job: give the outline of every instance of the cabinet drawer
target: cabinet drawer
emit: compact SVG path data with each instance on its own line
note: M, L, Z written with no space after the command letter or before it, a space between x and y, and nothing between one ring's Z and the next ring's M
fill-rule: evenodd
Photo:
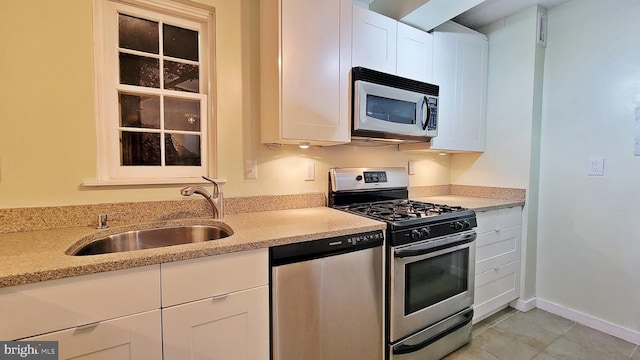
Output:
M237 292L220 299L207 299L170 307L162 310L163 318L164 360L174 360L191 359L194 354L201 354L203 359L269 360L269 290L267 285L249 290Z
M516 226L480 234L478 236L476 242L476 255L475 274L479 274L484 272L507 264L520 259L521 255L521 246L522 226Z
M518 206L513 207L479 212L476 213L477 223L476 232L480 234L498 229L520 225L522 224L522 207Z
M161 314L159 309L152 311L101 322L97 324L84 327L80 327L46 334L24 340L41 341L59 341L59 355L60 360L69 359L82 359L86 358L95 359L113 359L162 360L161 319Z
M490 210L488 211L476 212L477 225L476 230L478 234L495 231L498 228L497 223L497 217L498 213L497 210Z
M499 229L513 226L522 225L522 207L516 206L517 207L506 208L498 210L497 225Z
M476 275L475 282L474 307L474 319L478 319L491 312L502 307L519 296L520 280L520 261L515 261L501 267Z
M187 302L225 294L268 284L268 248L253 250L162 264L161 268L162 278L162 307L166 307Z
M160 304L160 277L159 264L144 267L85 275L37 283L4 288L0 289L0 308L3 314L0 323L0 340L17 339L87 324L159 308Z

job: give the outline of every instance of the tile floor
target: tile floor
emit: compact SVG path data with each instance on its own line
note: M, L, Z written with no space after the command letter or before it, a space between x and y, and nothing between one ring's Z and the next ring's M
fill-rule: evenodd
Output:
M528 312L524 313L511 308L506 308L481 322L474 325L471 342L444 359L449 360L559 360L563 359L572 360L602 360L631 359L640 360L640 348L636 345L592 329L572 321L539 309L534 309Z

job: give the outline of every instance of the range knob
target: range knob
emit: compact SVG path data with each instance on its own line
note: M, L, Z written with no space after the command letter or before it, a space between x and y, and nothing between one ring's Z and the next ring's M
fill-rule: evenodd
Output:
M421 238L421 234L419 230L415 229L411 231L411 238L414 240L420 240Z
M430 235L431 231L431 229L427 227L420 229L420 234L422 238L426 238Z
M361 181L363 178L363 176L361 175L357 175L356 178L357 181Z
M471 228L471 225L469 221L468 220L464 220L463 223L463 227L468 229Z
M461 230L465 228L465 224L464 226L463 222L457 221L450 226L457 230Z

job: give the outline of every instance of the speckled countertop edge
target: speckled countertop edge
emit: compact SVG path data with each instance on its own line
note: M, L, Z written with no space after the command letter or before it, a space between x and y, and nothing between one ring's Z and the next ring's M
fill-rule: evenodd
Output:
M118 204L102 204L65 207L22 209L0 209L0 220L13 219L25 220L24 215L29 214L28 222L45 229L26 231L13 227L9 233L0 234L0 288L68 277L129 268L280 245L323 238L376 230L386 228L384 223L326 208L324 194L315 193L298 195L236 198L229 201L227 209L231 213L224 218L223 225L233 228L234 234L227 238L203 243L179 245L161 248L93 256L75 257L65 254L66 250L100 237L119 232L137 229L195 224L220 224L213 220L205 218L209 211L204 201L173 201ZM410 198L415 200L461 206L478 211L484 211L524 205L525 191L521 189L495 188L455 185L410 188ZM116 211L119 207L132 205L133 224L117 219L112 223L116 226L106 230L95 230L87 217L99 212ZM47 223L42 220L55 221L63 217L68 223ZM63 216L69 212L75 214L71 218ZM44 230L63 225L68 227ZM76 216L79 211L83 216Z
M501 209L502 208L507 208L517 206L523 206L525 201L513 200L496 199L477 197L473 197L457 195L440 195L438 196L416 197L411 200L442 204L452 206L462 206L460 207L471 209L477 212Z
M232 214L225 217L223 223L235 232L229 237L212 241L101 255L81 256L72 256L64 253L77 242L87 242L92 239L131 229L132 225L104 230L96 230L90 227L81 227L0 234L0 288L68 277L156 264L259 248L263 248L297 242L385 229L385 223L354 215L324 207L273 211L244 214ZM187 219L185 220L158 222L135 226L135 228L173 226L184 224L215 224L216 221L208 219Z

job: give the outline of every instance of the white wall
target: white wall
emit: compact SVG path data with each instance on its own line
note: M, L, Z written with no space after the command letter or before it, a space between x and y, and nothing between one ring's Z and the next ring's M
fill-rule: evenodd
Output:
M536 21L539 7L533 6L479 30L489 38L489 55L486 141L486 151L481 154L453 154L451 162L451 179L453 184L523 188L527 190L527 197L523 213L522 282L520 298L527 301L535 296L536 253L537 191L537 165L539 161L538 141L540 117L540 98L544 49L536 45Z
M40 0L0 1L0 78L5 86L0 87L0 208L8 208L181 199L179 190L183 185L159 186L83 187L82 182L96 179L96 136L94 115L93 72L92 0ZM449 158L431 154L420 155L398 152L396 145L379 148L356 148L349 146L303 150L293 147L271 150L260 144L259 41L259 0L197 0L216 9L216 62L217 88L215 101L218 130L217 143L217 176L228 180L224 188L227 197L318 192L327 192L327 171L330 166L406 166L409 159L416 160L416 175L410 178L411 186L449 184ZM246 180L243 175L244 160L256 160L258 164L258 180ZM316 163L316 181L304 181L305 166L310 159ZM72 14L74 21L58 21ZM36 26L23 26L28 23L40 24Z
M634 157L634 110L640 103L640 3L636 0L574 0L549 11L549 33L545 64L539 210L537 297L544 300L635 331L640 342L640 192L638 188L640 173L640 157ZM605 158L604 177L587 177L587 161L596 156Z

